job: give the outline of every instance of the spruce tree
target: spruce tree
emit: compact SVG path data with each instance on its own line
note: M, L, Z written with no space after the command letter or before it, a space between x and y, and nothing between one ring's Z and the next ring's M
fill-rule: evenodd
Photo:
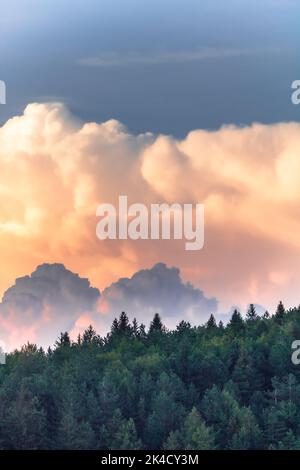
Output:
M246 319L250 321L256 320L258 318L254 304L250 304L246 315Z
M186 417L182 431L183 439L183 445L184 450L210 450L214 448L214 438L212 430L208 427L206 425L196 408L194 407L190 413Z
M209 319L206 324L206 328L209 330L211 329L215 329L217 326L215 318L213 314L211 314L209 318Z
M134 318L132 324L132 332L134 337L137 338L139 337L139 328L136 318Z
M117 431L113 439L111 444L110 449L115 450L138 450L142 448L142 441L138 438L136 430L135 423L131 417L128 421L124 420Z
M150 334L156 332L161 332L164 330L164 326L163 325L159 314L157 313L156 313L150 325L149 332Z
M120 315L118 325L118 331L122 334L130 333L131 329L128 317L126 313L124 312L123 311Z
M119 331L119 324L117 318L115 318L112 323L111 330L111 334L112 336L117 334Z
M274 318L275 322L280 325L283 324L284 319L286 314L284 306L282 302L283 301L280 301L277 307L276 314L275 312Z
M70 338L68 332L63 332L65 333L61 333L59 338L55 343L56 348L65 347L70 347L71 343Z
M240 313L236 308L233 313L230 321L228 325L228 329L232 332L234 336L238 335L243 331L245 327L244 322Z

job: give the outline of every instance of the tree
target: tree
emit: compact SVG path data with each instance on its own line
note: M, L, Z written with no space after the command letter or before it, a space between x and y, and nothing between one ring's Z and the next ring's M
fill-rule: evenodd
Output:
M156 313L150 325L149 332L149 334L158 332L162 332L164 331L164 327L161 320L160 315L157 313Z
M244 331L244 322L240 313L237 309L235 309L232 316L228 326L229 331L235 336L240 334L240 333Z
M296 437L294 434L290 429L286 434L282 441L279 441L278 446L278 450L299 450L299 440L298 443Z
M124 312L123 311L120 315L118 325L118 330L120 334L128 334L131 332L131 328L127 314Z
M210 450L215 448L214 437L212 429L206 426L206 425L200 414L194 406L186 417L183 425L180 430L171 431L163 447L166 450Z
M265 438L267 442L268 446L273 445L275 449L277 445L281 441L283 441L288 431L285 421L282 415L276 409L276 407L272 407L272 408L265 410L264 416L265 422Z
M101 342L101 340L92 326L93 325L89 325L89 326L84 332L82 338L82 344L85 345L92 344L92 343L96 344L100 344Z
M192 326L183 320L174 331L167 331L158 315L154 316L148 335L144 326L134 321L131 326L124 311L118 320L114 320L110 333L103 340L90 325L76 343L71 341L68 333L62 333L53 349L44 350L30 343L7 355L5 367L0 367L0 449L138 449L142 448L174 450L227 449L300 449L299 425L300 411L300 373L291 360L291 341L300 331L300 306L286 311L281 301L274 318L265 315L262 320L252 321L256 316L255 307L250 308L246 322L235 309L227 327L217 328L213 317L204 325Z
M211 314L209 318L209 319L206 324L206 328L209 330L217 328L217 326L215 318L213 314Z
M166 441L163 446L163 449L166 450L183 450L184 446L183 441L182 443L181 432L178 430L174 431L171 431Z
M68 333L66 331L65 333L61 333L59 338L55 343L55 347L53 356L55 360L57 363L59 362L63 363L66 359L70 357L71 349L71 341Z
M70 338L68 332L63 332L65 333L61 333L59 338L55 343L56 348L65 347L70 347L71 343Z
M143 323L139 325L138 333L139 339L143 340L144 341L146 340L147 336L145 325Z
M46 413L42 406L38 397L33 395L31 391L23 383L20 389L17 393L15 400L8 405L1 423L1 439L6 448L18 450L24 450L47 449L49 444L47 429L47 422Z
M286 314L286 312L283 304L282 301L280 301L277 307L276 314L275 312L274 318L275 322L279 324L279 325L283 324L284 319Z
M133 319L132 328L133 336L136 338L140 337L139 336L139 328L138 323L136 319L136 318Z
M115 450L138 450L142 448L142 441L138 438L136 430L135 424L132 418L128 420L123 422L118 430L115 435L110 449Z
M147 448L156 449L160 448L163 444L172 430L177 428L181 422L184 411L182 405L175 400L175 398L164 390L156 391L152 399L153 403L152 408L146 422L146 428L145 445Z
M214 438L212 430L208 427L206 425L195 406L187 416L185 420L182 432L183 436L183 440L184 450L209 450L214 448Z
M118 333L119 329L119 324L117 318L115 318L112 323L111 330L111 335L114 335Z
M94 432L91 427L90 423L84 420L82 421L77 421L74 416L70 409L63 414L61 422L58 431L59 448L67 450L86 450L95 448L96 443L95 440L95 436Z
M186 331L191 329L191 325L190 323L183 320L177 325L176 330L179 333L186 332Z
M246 315L246 319L250 321L256 320L258 318L254 304L250 304Z
M252 412L249 408L242 408L239 413L238 420L238 428L231 440L229 447L236 450L254 450L262 448L263 444L263 437L262 433Z

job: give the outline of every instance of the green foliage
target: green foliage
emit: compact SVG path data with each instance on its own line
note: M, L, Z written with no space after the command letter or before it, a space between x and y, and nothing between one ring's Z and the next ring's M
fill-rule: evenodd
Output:
M142 444L141 440L137 436L135 424L132 418L128 420L124 420L120 425L115 435L112 440L112 444L110 449L115 450L138 450L142 448Z
M279 324L282 324L284 320L285 314L285 309L283 304L282 301L280 301L277 308L276 312L274 316L274 320Z
M213 314L205 325L194 327L183 320L173 332L166 329L159 315L155 315L148 331L135 320L131 324L125 312L115 319L109 334L102 338L90 327L73 342L67 333L62 333L52 349L46 352L31 343L8 355L6 365L0 367L0 449L164 449L173 450L230 449L300 449L300 370L291 361L291 344L300 330L300 308L286 310L280 302L275 315L259 317L251 304L245 321L236 309L229 323L217 325Z
M216 322L214 315L211 315L207 323L206 322L206 326L208 330L212 330L216 328L217 327Z
M206 426L206 425L200 414L194 406L189 414L186 417L183 426L178 431L171 431L167 440L163 447L166 450L210 450L214 448L214 437L210 428Z
M239 335L244 329L244 322L240 313L235 309L234 311L231 319L228 326L229 331L231 332L233 336Z

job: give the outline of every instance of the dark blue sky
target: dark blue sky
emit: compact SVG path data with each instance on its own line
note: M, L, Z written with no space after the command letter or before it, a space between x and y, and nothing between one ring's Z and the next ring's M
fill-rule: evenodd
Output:
M300 110L290 103L290 86L292 81L300 78L300 45L298 29L300 14L297 0L87 0L83 1L65 0L2 0L0 23L0 76L7 84L7 105L0 108L0 122L20 112L28 102L57 100L65 102L75 114L84 120L102 121L113 117L120 120L134 132L151 131L182 136L192 129L198 128L215 129L226 123L247 124L256 121L267 123L299 119Z

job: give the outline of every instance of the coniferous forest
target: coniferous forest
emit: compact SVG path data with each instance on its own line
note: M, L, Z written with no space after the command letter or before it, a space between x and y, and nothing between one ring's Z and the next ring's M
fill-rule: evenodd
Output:
M158 313L154 317L149 328L130 321L124 312L113 322L110 333L102 339L90 326L76 342L71 341L67 333L61 334L53 349L45 351L30 343L9 355L0 370L0 449L153 449L178 450L233 449L300 449L300 366L293 364L291 344L296 339L300 339L300 307L288 310L280 303L275 314L258 316L252 304L244 320L237 310L227 325L217 324L212 315L205 325L194 327L183 320L174 331L166 330Z

